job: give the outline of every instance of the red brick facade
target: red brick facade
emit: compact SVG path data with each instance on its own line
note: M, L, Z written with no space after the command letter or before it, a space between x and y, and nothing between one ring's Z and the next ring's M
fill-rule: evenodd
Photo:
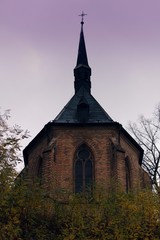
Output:
M94 186L103 186L103 188L107 190L113 182L120 186L125 191L137 188L141 188L149 185L150 181L148 176L141 167L140 164L141 152L136 147L130 139L128 139L124 132L119 130L117 125L108 126L106 125L84 125L80 126L72 125L53 125L49 130L47 134L44 132L41 136L34 140L32 146L31 145L27 151L28 172L31 178L35 179L40 176L45 187L49 190L56 191L60 191L62 190L68 192L73 193L75 188L74 169L74 165L75 153L79 146L83 144L86 144L92 152L94 164L93 163Z

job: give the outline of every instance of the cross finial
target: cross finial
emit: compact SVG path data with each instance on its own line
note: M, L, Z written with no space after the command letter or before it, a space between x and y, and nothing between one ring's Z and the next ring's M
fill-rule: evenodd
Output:
M83 20L84 16L88 15L86 14L82 11L82 12L79 16L83 17L82 18L81 24L82 24L83 26L84 22Z

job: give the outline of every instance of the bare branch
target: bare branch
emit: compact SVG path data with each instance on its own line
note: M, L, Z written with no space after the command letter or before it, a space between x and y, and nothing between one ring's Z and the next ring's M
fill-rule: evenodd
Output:
M152 118L146 118L143 116L140 117L137 123L129 123L129 129L131 133L135 139L140 145L144 150L144 155L142 165L145 170L150 174L153 184L157 185L158 186L160 178L160 103L157 108L155 110Z

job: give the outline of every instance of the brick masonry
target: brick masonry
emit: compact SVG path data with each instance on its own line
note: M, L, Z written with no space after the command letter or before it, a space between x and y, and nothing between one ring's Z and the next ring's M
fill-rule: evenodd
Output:
M119 133L119 131L115 126L89 125L84 126L64 125L59 126L54 124L50 129L49 134L45 135L45 134L39 139L34 144L28 151L28 169L29 175L32 179L36 179L41 171L41 174L42 181L46 189L50 191L61 191L74 192L74 161L76 149L82 144L85 143L92 151L94 158L94 180L95 186L103 186L104 189L109 189L114 178L114 183L118 184L126 192L127 181L126 180L126 158L129 160L129 166L130 188L133 189L149 186L150 182L148 175L141 167L139 163L140 153L138 149L127 139L125 135ZM41 161L41 167L40 165L40 159ZM42 168L40 172L39 170L41 168Z

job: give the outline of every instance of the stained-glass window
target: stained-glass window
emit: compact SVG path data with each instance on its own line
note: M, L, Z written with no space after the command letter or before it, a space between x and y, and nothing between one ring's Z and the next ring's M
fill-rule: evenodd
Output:
M93 155L91 151L87 146L87 145L84 144L80 146L76 152L74 166L75 187L75 193L77 193L91 191L93 186L94 170L94 168Z

